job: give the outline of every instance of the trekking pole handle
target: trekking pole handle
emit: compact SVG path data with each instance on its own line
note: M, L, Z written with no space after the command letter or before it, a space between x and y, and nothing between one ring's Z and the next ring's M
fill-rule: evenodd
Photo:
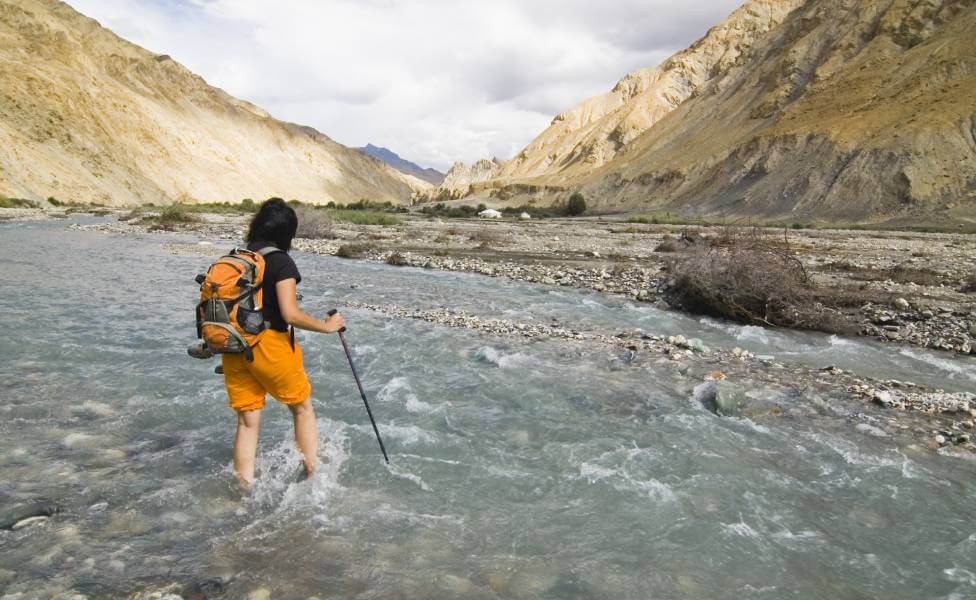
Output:
M327 314L328 316L332 316L336 314L338 312L337 309L331 309ZM346 327L342 327L338 332L338 333L342 333L346 331Z

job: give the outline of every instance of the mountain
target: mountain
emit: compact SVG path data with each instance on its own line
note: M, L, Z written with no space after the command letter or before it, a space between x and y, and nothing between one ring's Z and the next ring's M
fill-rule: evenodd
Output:
M588 99L555 117L549 127L501 169L500 176L514 178L556 173L585 173L611 160L624 147L686 100L698 94L714 79L723 75L766 34L780 23L802 0L757 0L744 5L689 48L674 55L657 67L640 69L625 76L608 92Z
M491 179L498 175L503 163L496 158L478 160L470 166L460 161L454 163L441 184L441 188L448 191L454 196L459 196L467 193L473 184L483 182Z
M609 93L585 102L561 116L476 193L522 202L533 197L560 200L577 190L583 192L590 206L607 210L660 210L686 214L872 222L891 220L953 222L976 219L976 32L976 0L752 0L700 40L655 68L629 74Z
M60 200L126 204L262 199L273 195L313 202L349 202L364 198L402 203L426 185L342 144L311 128L276 120L260 108L235 98L210 85L166 55L156 55L126 41L61 2L50 0L0 0L0 194L36 199L54 196Z
M373 157L387 164L401 172L415 177L435 186L440 185L446 175L432 168L424 168L410 161L403 159L399 155L388 149L383 147L378 147L368 143L365 147L356 148L361 152Z

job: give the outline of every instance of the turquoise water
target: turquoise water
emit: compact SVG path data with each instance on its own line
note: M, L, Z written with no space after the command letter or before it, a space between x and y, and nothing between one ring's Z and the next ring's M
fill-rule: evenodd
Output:
M115 597L218 577L228 580L225 597L237 598L264 587L276 598L963 598L976 596L976 462L902 447L892 439L863 436L851 420L809 407L836 401L798 388L781 397L785 416L761 422L715 417L691 398L692 382L673 368L649 363L624 368L610 349L559 341L507 339L362 311L346 311L351 343L393 464L385 468L337 338L330 336L301 336L321 427L323 469L309 482L296 483L300 457L292 448L288 411L270 401L263 417L258 486L249 498L238 493L229 466L234 420L212 362L194 361L183 354L192 332L193 276L210 262L206 258L168 254L160 246L173 236L120 237L65 229L64 221L0 226L0 289L8 330L0 340L0 511L40 496L57 501L64 511L42 525L0 533L0 591L25 598L66 596ZM973 389L976 369L972 360L849 339L747 328L675 315L600 295L468 275L398 268L298 253L306 310L321 312L350 300L426 308L453 307L489 317L578 323L581 328L697 336L714 346L736 346L809 366L835 365L867 374L933 382L950 389Z

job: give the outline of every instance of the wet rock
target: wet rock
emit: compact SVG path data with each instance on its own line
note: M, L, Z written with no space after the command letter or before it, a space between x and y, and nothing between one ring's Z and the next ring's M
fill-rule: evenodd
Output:
M181 597L185 600L206 600L219 597L224 594L226 586L223 580L219 578L213 578L205 580L190 583L185 586L181 592Z
M45 521L60 511L60 507L50 501L41 499L42 500L36 500L28 504L12 508L5 517L0 518L0 530L16 530L31 526Z
M725 380L713 380L695 387L695 395L706 409L720 416L734 416L745 406L746 400L745 392L737 386Z
M871 425L867 423L860 423L855 426L855 430L861 433L872 436L881 438L888 437L888 434L883 430L875 426Z

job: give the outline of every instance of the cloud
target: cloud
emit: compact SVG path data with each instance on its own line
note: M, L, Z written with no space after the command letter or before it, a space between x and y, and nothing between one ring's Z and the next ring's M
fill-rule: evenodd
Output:
M554 115L588 97L610 89L619 78L636 68L656 65L672 53L687 46L734 9L739 0L701 0L692 3L669 0L496 0L492 2L455 0L71 0L74 6L125 38L152 51L169 54L214 85L260 106L279 118L315 127L343 144L360 147L368 142L388 147L413 161L445 170L454 160L472 161L487 156L510 157L548 125Z

